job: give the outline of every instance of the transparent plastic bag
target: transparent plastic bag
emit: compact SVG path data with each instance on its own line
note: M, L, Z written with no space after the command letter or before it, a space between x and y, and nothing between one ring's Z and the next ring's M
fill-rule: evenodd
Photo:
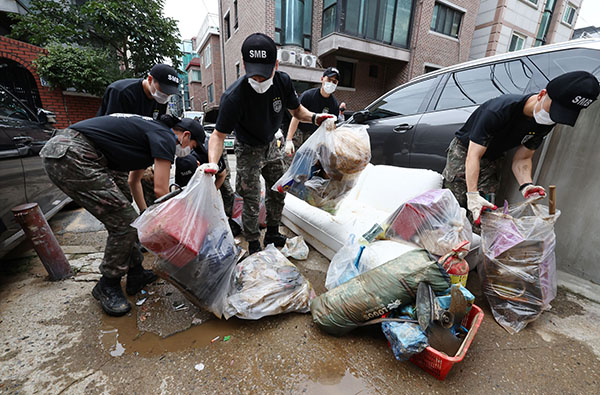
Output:
M266 316L294 312L309 313L309 301L315 294L309 282L287 258L278 250L273 245L269 245L262 251L248 257L237 265L234 273L232 290L227 300L228 307L224 314L226 318L234 315L240 318L255 320Z
M234 201L232 211L232 220L235 222L243 229L243 222L242 218L243 210L243 198L237 193L235 193ZM258 219L260 227L266 227L266 211L265 198L266 194L265 187L265 182L261 175L260 179L261 189L259 207L259 215Z
M309 248L302 236L297 236L295 237L286 239L286 242L284 246L281 250L281 253L286 257L290 257L297 260L307 260L309 252Z
M339 203L355 184L361 171L368 165L371 157L369 136L364 125L344 125L336 129L333 121L328 119L321 125L297 151L288 170L272 187L273 191L288 192L314 206L334 214L337 209Z
M465 240L472 242L472 228L467 218L465 209L460 207L456 199L450 190L446 189L430 190L418 196L401 205L385 222L383 226L385 230L384 239L412 241L436 256L441 256L451 252L454 247Z
M142 245L159 257L154 268L156 273L180 288L193 303L214 313L217 317L221 317L230 287L232 273L239 256L239 250L235 243L224 212L222 200L214 186L214 179L200 171L196 171L187 186L180 194L158 205L152 206L133 222L132 226L138 230L138 236Z
M417 249L417 247L406 244L393 241L379 240L368 244L365 240L361 243L352 233L346 243L334 256L329 266L326 278L325 287L330 290L346 282L362 273L366 272L394 259L411 250Z
M547 206L528 201L509 207L506 213L498 211L483 213L482 218L482 245L483 260L480 272L483 290L496 321L510 333L516 333L523 329L530 322L534 321L547 308L556 295L557 287L556 281L555 240L554 225L561 212L549 216Z

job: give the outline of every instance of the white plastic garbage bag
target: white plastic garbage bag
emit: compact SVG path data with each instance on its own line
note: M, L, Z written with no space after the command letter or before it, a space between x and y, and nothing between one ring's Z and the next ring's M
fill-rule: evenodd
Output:
M236 266L232 282L232 288L227 301L228 307L224 314L227 319L234 315L240 318L254 320L267 316L293 312L306 313L310 311L309 302L315 295L310 283L286 257L276 248L272 245L268 245L263 251L254 254L242 261Z
M304 240L302 236L297 236L292 238L287 238L285 246L281 249L281 253L286 257L290 257L297 260L307 260L309 252L309 248Z

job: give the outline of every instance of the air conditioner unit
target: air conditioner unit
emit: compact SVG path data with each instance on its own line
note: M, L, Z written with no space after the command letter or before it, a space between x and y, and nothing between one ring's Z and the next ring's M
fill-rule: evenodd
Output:
M279 49L277 55L278 60L282 63L288 63L295 64L297 56L295 51L286 49Z
M301 64L303 67L312 68L316 68L317 66L317 56L308 54L302 54L301 57Z

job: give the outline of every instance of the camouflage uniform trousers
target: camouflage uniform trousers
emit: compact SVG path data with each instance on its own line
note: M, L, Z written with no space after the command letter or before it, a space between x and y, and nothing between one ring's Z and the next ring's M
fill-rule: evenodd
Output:
M467 208L467 200L466 195L467 189L465 171L465 164L467 153L467 149L456 137L451 142L448 151L446 165L442 174L444 180L443 187L451 190L458 201L461 207ZM478 180L478 190L484 197L488 194L497 192L500 184L500 174L504 157L492 160L483 157L480 162L480 172ZM469 219L471 219L470 213L468 213Z
M97 150L89 140L79 132L71 129L65 129L60 131L45 145L40 154L43 158L43 162L47 173L51 181L60 189L104 224L108 232L108 237L105 249L103 261L100 266L100 271L104 276L112 278L121 277L127 273L130 267L139 266L143 260L143 256L140 251L136 230L129 225L139 216L113 178L112 173L107 167L107 161L103 154Z
M258 240L260 235L258 222L260 197L261 192L260 175L265 179L266 191L265 202L267 214L267 226L279 226L284 205L285 195L270 189L285 172L284 153L283 147L278 146L278 140L274 139L270 144L259 146L252 146L244 144L236 139L235 146L235 151L237 163L236 190L243 198L243 205L242 216L244 235L247 241Z

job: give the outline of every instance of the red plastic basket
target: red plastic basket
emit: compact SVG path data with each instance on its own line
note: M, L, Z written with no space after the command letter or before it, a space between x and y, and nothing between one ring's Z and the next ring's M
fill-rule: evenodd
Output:
M462 325L469 330L459 349L453 358L429 346L422 352L411 357L410 361L432 375L440 380L444 380L446 376L454 364L462 361L473 340L476 333L482 322L484 315L483 311L477 306L473 305L468 315L463 320Z

